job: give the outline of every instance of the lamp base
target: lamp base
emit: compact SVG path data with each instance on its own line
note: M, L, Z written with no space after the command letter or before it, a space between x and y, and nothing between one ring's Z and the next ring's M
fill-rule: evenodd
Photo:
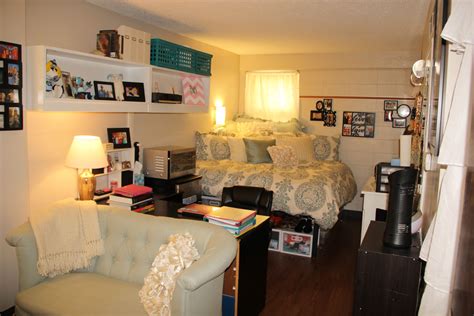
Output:
M79 200L93 200L96 184L96 180L90 169L84 169L84 170L78 177L78 184Z

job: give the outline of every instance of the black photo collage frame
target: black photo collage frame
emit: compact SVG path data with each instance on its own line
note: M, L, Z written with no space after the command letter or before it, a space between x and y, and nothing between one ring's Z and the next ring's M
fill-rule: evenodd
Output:
M21 45L17 44L0 41L0 131L11 130L23 130L23 123L22 82L22 59Z

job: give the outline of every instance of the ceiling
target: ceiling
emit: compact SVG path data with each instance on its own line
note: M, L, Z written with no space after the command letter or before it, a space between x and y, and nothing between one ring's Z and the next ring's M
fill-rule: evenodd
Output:
M422 37L430 0L87 0L93 4L214 46L242 55L255 54L277 54L318 53L420 50Z

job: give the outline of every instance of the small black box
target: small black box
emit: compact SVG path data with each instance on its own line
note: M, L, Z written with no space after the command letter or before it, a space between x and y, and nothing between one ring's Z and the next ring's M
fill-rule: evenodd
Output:
M178 104L182 103L182 95L165 93L158 93L154 92L153 94L152 92L152 102L155 103L165 103Z

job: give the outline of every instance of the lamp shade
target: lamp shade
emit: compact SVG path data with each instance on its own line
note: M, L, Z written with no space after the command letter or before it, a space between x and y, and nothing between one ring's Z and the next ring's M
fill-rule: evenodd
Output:
M79 169L98 168L106 167L108 163L100 138L96 136L78 135L80 136L74 136L74 138L66 158L66 166Z
M216 118L215 116L217 126L221 126L225 125L226 115L226 108L223 106L216 106Z

